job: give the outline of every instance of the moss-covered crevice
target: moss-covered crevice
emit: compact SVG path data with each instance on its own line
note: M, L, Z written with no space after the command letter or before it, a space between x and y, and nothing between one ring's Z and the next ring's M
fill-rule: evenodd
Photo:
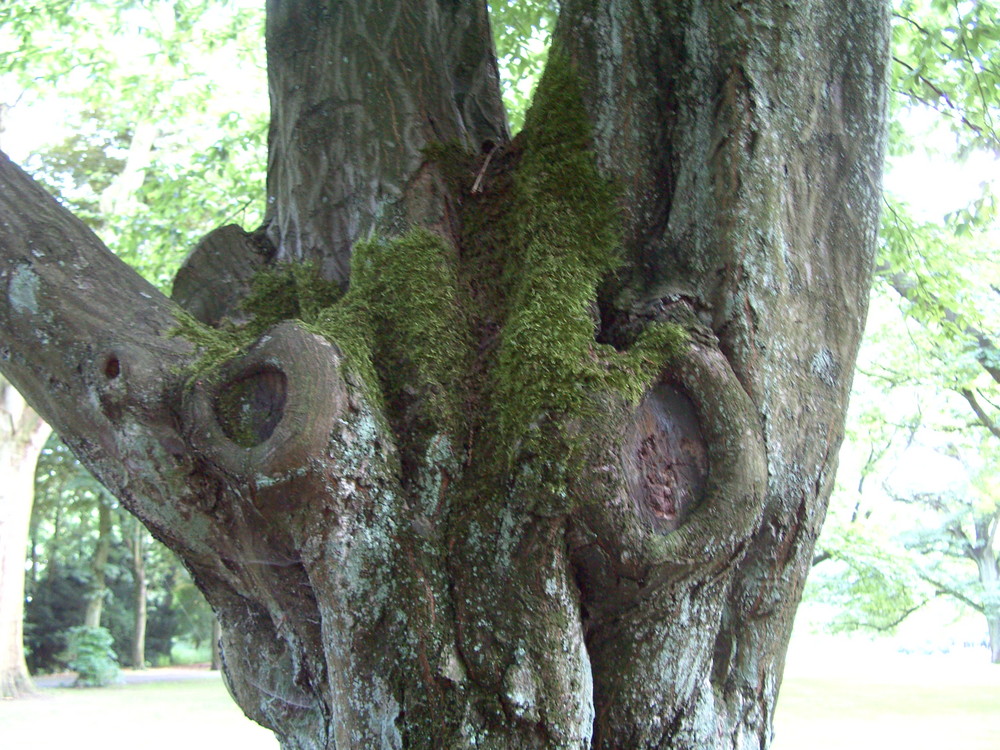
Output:
M564 465L560 475L568 472L572 443L590 438L564 426L595 415L595 404L609 394L635 404L687 339L683 329L673 324L651 323L625 352L597 342L600 323L597 308L597 289L622 265L617 188L599 173L591 147L591 130L578 79L568 58L554 50L520 138L511 146L511 171L493 181L493 190L482 197L472 196L464 216L463 259L475 266L465 271L474 293L489 309L479 308L480 330L492 338L479 343L488 351L484 392L490 396L482 406L483 426L509 468L535 454L543 466Z

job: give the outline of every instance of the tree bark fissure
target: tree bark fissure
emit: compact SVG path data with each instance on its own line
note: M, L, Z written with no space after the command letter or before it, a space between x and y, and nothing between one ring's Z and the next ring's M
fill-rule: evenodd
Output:
M268 240L227 227L201 242L174 297L205 324L236 317L253 268L277 261L313 262L346 293L313 320L280 322L211 373L199 370L190 342L175 335L180 309L133 276L5 158L0 163L1 367L108 487L183 559L220 618L226 683L246 714L275 730L285 748L765 748L786 644L830 488L867 296L879 201L887 31L884 2L755 3L565 0L547 72L522 136L508 144L484 2L269 3L268 43L271 103ZM121 302L113 312L93 301L112 297Z

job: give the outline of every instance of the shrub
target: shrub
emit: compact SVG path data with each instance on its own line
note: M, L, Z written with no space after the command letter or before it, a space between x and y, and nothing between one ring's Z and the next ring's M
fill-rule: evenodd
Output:
M68 668L79 673L74 686L102 687L117 682L119 677L119 668L115 654L112 648L113 638L109 631L102 627L93 628L84 626L78 626L69 629L66 634L67 646L65 657Z

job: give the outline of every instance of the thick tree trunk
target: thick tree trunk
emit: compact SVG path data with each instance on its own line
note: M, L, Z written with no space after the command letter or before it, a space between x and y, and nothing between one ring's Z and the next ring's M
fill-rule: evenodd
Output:
M0 560L0 698L15 698L34 692L25 661L23 641L23 625L25 554L34 490L34 474L38 457L50 431L48 427L8 382L0 377L0 478Z
M257 339L226 351L224 335L186 323L176 307L120 267L92 237L6 161L0 162L0 279L5 285L0 363L96 474L184 560L222 622L226 683L246 714L277 731L284 748L766 748L785 648L832 480L866 302L878 212L888 34L886 6L878 0L735 3L565 0L547 71L521 137L508 144L483 2L328 3L269 2L268 43L272 110L268 227L252 236L228 226L205 238L179 275L174 297L206 322L249 316L233 304L250 289L252 270L279 261L315 261L342 297L301 273L265 272L253 295ZM213 353L216 370L194 362L191 340ZM115 296L113 313L90 301Z

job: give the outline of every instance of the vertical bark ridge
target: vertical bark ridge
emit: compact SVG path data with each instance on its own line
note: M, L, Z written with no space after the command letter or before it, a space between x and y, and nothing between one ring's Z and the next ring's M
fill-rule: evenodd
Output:
M484 142L504 143L508 136L485 0L393 0L314 3L302 0L268 3L268 63L272 114L268 179L270 235L282 259L319 263L326 277L347 285L353 243L377 229L384 235L400 234L412 224L445 225L451 208L443 185L437 177L422 170L426 145L452 142L477 152Z

